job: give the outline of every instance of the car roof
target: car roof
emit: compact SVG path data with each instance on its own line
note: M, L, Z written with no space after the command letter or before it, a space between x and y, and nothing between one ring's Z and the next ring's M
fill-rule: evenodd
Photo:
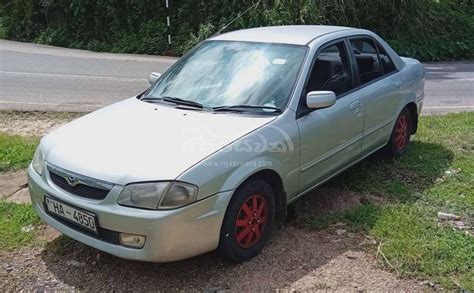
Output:
M356 33L361 33L366 32L365 30L339 26L313 25L292 25L290 26L274 26L254 28L234 31L212 37L211 40L241 41L252 42L279 43L283 44L306 45L316 38L329 34L342 31L352 30Z

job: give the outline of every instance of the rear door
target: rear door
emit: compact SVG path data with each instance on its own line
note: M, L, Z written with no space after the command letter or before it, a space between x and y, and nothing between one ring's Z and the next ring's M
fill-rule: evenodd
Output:
M316 55L311 72L302 95L297 115L297 122L301 137L300 176L299 192L303 192L324 180L351 163L360 158L365 104L361 93L354 90L353 73L347 43L344 39L332 42L322 47ZM324 109L311 110L306 107L306 93L317 90L335 91L337 98L336 104L331 107Z
M365 155L386 144L392 131L394 120L396 119L402 98L400 87L402 86L397 69L383 47L369 36L349 38L352 56L355 64L355 70L356 74L355 78L358 82L359 86L365 97L366 105L365 109L364 138L362 144L362 154Z

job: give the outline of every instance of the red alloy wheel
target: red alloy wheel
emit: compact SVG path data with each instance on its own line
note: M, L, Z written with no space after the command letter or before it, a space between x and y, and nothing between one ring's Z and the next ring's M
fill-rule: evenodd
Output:
M239 211L235 225L235 239L239 246L243 248L250 248L262 237L267 221L268 209L266 200L261 194L253 194L243 203Z
M395 145L398 151L399 150L403 150L405 147L407 143L408 131L408 120L407 116L403 115L401 115L398 120L396 125L395 134Z

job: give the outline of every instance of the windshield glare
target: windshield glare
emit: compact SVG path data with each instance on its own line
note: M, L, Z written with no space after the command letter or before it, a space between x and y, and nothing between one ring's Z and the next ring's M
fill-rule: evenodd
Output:
M212 107L242 105L252 105L282 108L286 105L291 93L306 52L306 48L301 46L223 41L208 41L203 43L164 74L149 92L147 97L160 98L167 97L178 98L197 102L206 107Z

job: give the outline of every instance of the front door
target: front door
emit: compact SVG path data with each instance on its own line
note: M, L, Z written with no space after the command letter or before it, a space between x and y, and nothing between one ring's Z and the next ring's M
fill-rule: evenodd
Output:
M365 105L362 93L351 91L354 87L352 70L345 41L339 41L326 46L317 54L303 97L304 100L307 92L320 90L335 91L337 98L336 104L329 108L310 111L303 106L303 114L297 120L301 138L300 173L299 193L304 192L360 158L361 152Z

